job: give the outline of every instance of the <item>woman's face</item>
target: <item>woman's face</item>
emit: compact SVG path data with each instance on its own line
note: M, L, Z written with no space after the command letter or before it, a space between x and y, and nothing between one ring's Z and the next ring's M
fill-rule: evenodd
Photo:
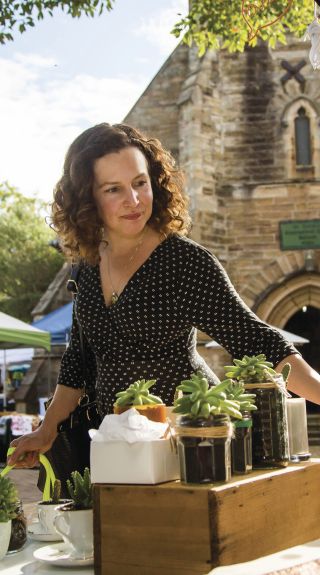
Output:
M152 215L152 207L153 195L146 158L138 148L132 146L115 153L107 154L94 162L94 175L93 196L108 236L114 234L125 237L135 236L141 232Z

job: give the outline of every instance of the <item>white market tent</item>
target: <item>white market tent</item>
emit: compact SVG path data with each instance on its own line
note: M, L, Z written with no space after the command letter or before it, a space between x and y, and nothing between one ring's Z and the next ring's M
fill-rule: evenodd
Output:
M11 349L21 347L39 347L44 348L49 351L50 349L50 333L34 327L20 320L1 312L0 313L0 349Z
M5 362L7 365L25 363L31 363L34 353L34 348L17 348L12 349L0 350L0 369Z
M20 348L43 348L49 351L51 346L50 341L50 333L34 327L20 320L1 312L0 313L0 349L4 350L2 368L3 375L2 378L5 383L6 366L6 350ZM4 405L5 403L5 388L4 390Z

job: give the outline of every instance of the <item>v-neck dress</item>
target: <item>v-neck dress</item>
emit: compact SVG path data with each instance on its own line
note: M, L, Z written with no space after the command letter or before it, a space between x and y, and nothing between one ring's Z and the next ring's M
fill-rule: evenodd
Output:
M276 365L286 356L299 352L274 329L261 322L243 302L232 285L225 271L215 256L192 240L173 234L161 243L132 277L114 305L106 307L101 286L99 266L83 265L78 284L77 317L74 316L69 346L63 355L58 383L76 388L83 388L84 380L80 350L78 324L79 320L85 336L87 364L95 380L98 404L102 416L112 412L116 393L135 381L142 378L157 380L151 392L160 396L167 405L172 404L176 386L199 368L204 372L210 383L216 383L218 379L196 350L196 328L202 330L227 350L234 358L261 353Z

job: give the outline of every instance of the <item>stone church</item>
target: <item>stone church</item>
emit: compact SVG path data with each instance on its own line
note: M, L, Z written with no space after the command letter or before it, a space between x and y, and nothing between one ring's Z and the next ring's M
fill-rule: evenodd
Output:
M255 48L236 54L209 51L200 60L195 49L180 45L168 59L124 120L160 139L172 152L185 172L193 222L192 237L216 254L227 270L231 279L244 301L263 321L306 337L310 341L303 353L316 369L320 369L320 148L320 72L313 71L308 58L309 46L304 42L288 37L288 44L271 51L263 41ZM208 354L213 352L205 351L206 359L212 364Z
M225 51L209 51L200 59L196 50L181 43L170 56L123 121L138 128L150 136L159 138L171 151L185 174L193 225L191 236L218 256L243 300L266 322L307 338L311 342L301 348L304 356L316 369L320 369L320 72L313 71L308 58L309 44L289 37L287 45L271 49L261 41L256 48L248 48L242 53L230 54ZM69 268L66 264L34 310L34 315L38 317L65 303L69 297L64 287ZM221 367L230 358L218 347L205 348L205 338L200 334L199 350L219 375L223 374Z

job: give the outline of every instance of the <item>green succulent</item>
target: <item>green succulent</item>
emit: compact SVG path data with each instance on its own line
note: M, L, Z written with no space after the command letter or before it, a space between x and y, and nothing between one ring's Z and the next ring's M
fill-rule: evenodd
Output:
M9 478L0 475L0 523L7 522L16 517L16 510L18 505L19 499L17 491L15 486Z
M61 482L59 479L55 479L51 496L51 503L59 503L61 494Z
M79 471L72 471L71 476L72 481L68 479L67 484L68 491L76 509L88 509L92 508L93 504L92 497L92 489L89 468L85 468L83 476Z
M266 361L266 357L263 353L258 355L249 357L246 354L241 360L237 359L233 360L234 365L230 366L225 366L226 376L231 379L241 381L245 383L253 383L260 382L264 383L276 381L279 375L273 368L273 363Z
M126 390L116 393L117 401L116 399L115 405L119 407L132 405L133 406L146 405L163 404L162 400L157 396L150 394L149 390L156 382L156 380L148 380L142 379L135 382L129 386Z
M239 411L242 413L248 411L253 411L258 410L254 402L255 400L256 394L251 394L246 392L243 381L231 380L228 386L225 391L227 396L227 400L235 401L239 403Z
M286 363L283 367L281 371L281 374L285 383L286 385L291 371L291 367L290 363Z
M242 419L242 415L239 408L240 403L238 401L229 399L226 392L231 383L230 379L225 380L215 386L209 386L208 381L202 372L198 371L192 375L190 380L183 380L177 389L183 391L183 396L175 400L173 412L188 416L195 419L203 418L208 419L218 414L225 414L238 419Z

